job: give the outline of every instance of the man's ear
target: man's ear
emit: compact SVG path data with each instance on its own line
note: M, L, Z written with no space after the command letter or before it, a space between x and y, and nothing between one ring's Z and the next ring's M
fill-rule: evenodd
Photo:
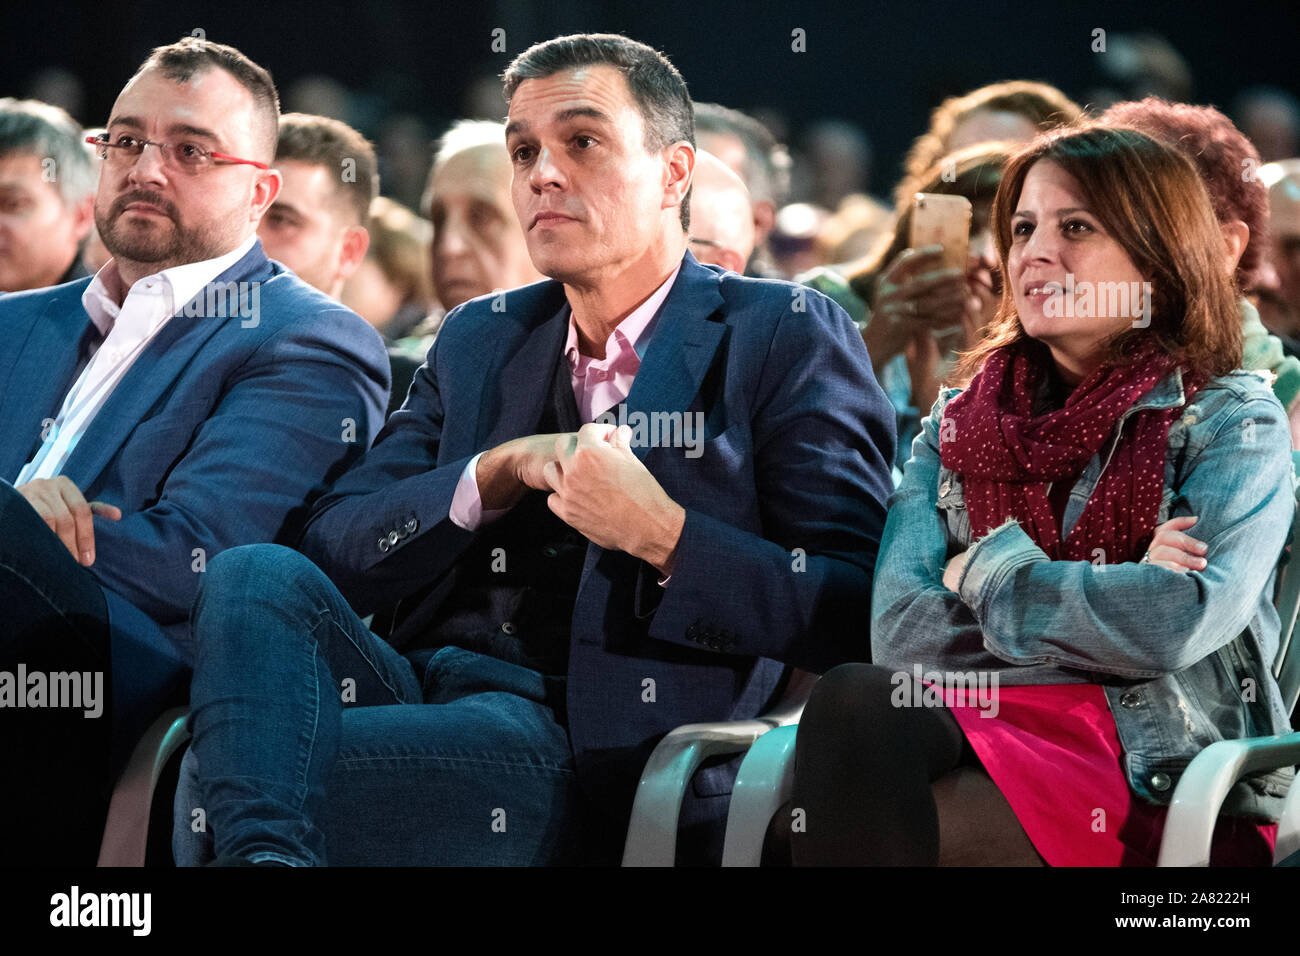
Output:
M275 169L259 171L254 186L250 215L250 220L255 228L277 197L282 187L283 180L280 172Z
M753 203L753 217L755 229L755 249L763 246L775 225L776 211L774 203L769 200L760 200Z
M736 273L743 275L747 264L746 260L741 256L739 252L731 249L721 249L716 251L716 256L718 260L718 264L724 268Z
M688 142L682 141L665 148L664 153L666 164L665 194L663 208L680 207L684 201L690 187L695 161L695 149Z
M346 280L357 270L364 259L369 246L370 239L368 231L364 226L356 225L347 228L344 233L337 270L337 280Z
M78 243L84 241L89 235L94 226L94 195L92 194L73 206L73 228Z
M1240 220L1233 220L1220 225L1225 240L1230 267L1229 274L1235 273L1238 263L1248 244L1250 237L1250 231L1248 225Z

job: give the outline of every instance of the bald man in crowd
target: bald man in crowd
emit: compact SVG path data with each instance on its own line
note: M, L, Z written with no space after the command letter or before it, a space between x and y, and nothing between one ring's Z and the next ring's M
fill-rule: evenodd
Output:
M790 158L787 151L761 122L742 112L713 103L695 103L694 107L699 147L712 153L740 176L748 189L753 210L756 254L749 264L749 275L764 275L771 271L766 247L767 239L775 225L777 211L784 205L789 186Z
M435 291L443 308L448 311L476 296L529 284L542 278L530 261L524 234L513 209L510 192L512 168L505 144L505 125L490 121L457 121L440 140L422 205L434 225L432 260Z
M692 212L690 234L690 249L700 263L716 265L742 275L756 244L753 211L748 190L739 176L716 156L700 148L696 154L697 160L692 183Z

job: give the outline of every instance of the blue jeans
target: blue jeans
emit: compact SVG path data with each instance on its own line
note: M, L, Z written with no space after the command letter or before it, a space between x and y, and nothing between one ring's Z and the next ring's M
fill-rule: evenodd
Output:
M578 838L578 799L568 734L549 706L546 681L532 670L450 646L403 656L368 630L318 567L297 552L275 545L254 545L223 552L210 562L192 616L197 657L191 695L192 756L177 795L173 846L178 863L200 863L209 853L297 865L393 864L397 865L540 864L572 862Z

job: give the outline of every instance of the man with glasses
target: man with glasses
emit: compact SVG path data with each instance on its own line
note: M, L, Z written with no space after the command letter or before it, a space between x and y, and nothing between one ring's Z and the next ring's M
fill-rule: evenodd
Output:
M755 247L755 235L752 206L747 188L739 176L714 155L700 148L692 181L690 248L697 261L743 274Z
M233 48L189 38L154 51L117 98L104 135L92 138L102 163L94 219L112 259L92 280L0 298L0 569L0 746L7 781L0 797L0 863L93 864L112 780L141 731L166 705L183 700L192 658L187 617L208 561L227 548L252 542L294 542L309 504L366 449L382 422L390 374L380 339L361 319L266 258L256 237L258 223L280 190L280 175L270 167L277 141L278 98L269 74Z

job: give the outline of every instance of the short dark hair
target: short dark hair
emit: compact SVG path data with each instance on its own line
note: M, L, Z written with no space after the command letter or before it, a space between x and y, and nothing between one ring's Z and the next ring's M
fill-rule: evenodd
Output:
M324 116L289 112L280 117L276 161L296 160L324 167L331 173L337 194L356 215L357 225L368 225L372 201L379 195L379 178L375 152L371 143L357 131L343 122Z
M230 74L252 95L256 112L262 120L261 140L259 144L267 161L274 157L278 133L279 97L270 73L247 57L236 48L188 35L175 43L155 48L137 71L137 76L149 68L157 68L168 78L179 83L186 83L197 73L217 67Z
M552 39L532 46L514 59L503 74L505 99L508 103L520 84L528 79L543 79L566 69L598 65L612 66L622 73L643 120L645 149L652 153L681 140L695 145L693 105L685 82L680 73L665 56L647 45L616 34L577 34ZM689 189L679 207L683 230L689 228Z
M791 160L786 149L763 123L743 112L714 103L697 103L694 107L697 133L728 135L736 137L744 147L746 156L746 168L742 176L753 200L768 200L778 207L783 205L788 192Z

